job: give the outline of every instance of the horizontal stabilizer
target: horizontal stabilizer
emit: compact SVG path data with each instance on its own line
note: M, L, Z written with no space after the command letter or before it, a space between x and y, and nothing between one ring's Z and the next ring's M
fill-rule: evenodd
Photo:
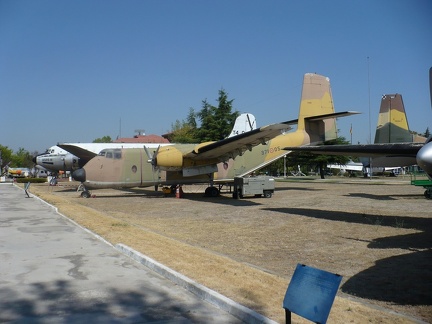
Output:
M305 117L305 120L310 121L316 121L334 118L344 117L353 115L357 114L361 114L360 112L350 111L344 111L346 112L341 112L328 114ZM298 124L298 119L294 119L296 120L292 120L284 122L281 124L290 125L294 125Z
M336 118L349 116L357 114L361 114L360 112L350 111L344 111L346 112L341 112L328 114L316 116L306 117L305 119L309 121L315 121L328 119L332 118Z

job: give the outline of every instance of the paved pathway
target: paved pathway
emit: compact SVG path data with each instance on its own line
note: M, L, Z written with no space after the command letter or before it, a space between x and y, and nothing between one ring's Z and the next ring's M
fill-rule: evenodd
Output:
M0 184L0 322L23 323L170 323L240 323L240 320L196 296L165 278L134 261L59 214L51 207L32 195L28 199L23 190L11 184Z

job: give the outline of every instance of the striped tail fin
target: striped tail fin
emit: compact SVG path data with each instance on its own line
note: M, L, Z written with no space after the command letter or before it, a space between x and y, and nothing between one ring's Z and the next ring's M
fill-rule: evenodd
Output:
M337 137L337 133L336 118L318 119L309 118L315 116L334 114L335 113L329 78L321 75L310 73L304 75L302 94L298 120L298 131L303 131L311 144L322 142L334 139Z
M424 142L424 138L420 136L415 136L410 132L407 118L402 97L400 94L387 94L382 96L374 143L392 143L415 142Z

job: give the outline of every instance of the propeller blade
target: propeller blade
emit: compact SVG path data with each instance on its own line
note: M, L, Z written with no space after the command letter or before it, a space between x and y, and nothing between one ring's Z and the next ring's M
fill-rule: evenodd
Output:
M155 180L155 173L158 172L157 164L157 160L156 160L160 147L160 145L159 145L154 153L155 154L151 154L147 147L144 144L144 149L148 158L148 163L151 163L152 167L152 173L153 181L155 184L155 191L158 191L158 185L156 181Z
M148 149L144 144L144 149L148 158L148 161L146 162L152 163L153 157L151 153L150 153Z

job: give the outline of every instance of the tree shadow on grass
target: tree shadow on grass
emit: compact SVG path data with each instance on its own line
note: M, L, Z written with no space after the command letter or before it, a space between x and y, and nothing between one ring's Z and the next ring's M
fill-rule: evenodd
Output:
M300 208L266 208L265 210L290 214L326 220L378 226L408 228L415 229L420 232L379 238L369 241L368 248L373 249L404 249L408 253L401 255L397 255L376 261L375 265L349 278L341 287L341 291L351 295L363 298L383 301L403 305L432 305L432 252L431 248L432 218L397 216L387 216L346 212L320 210ZM340 236L346 239L353 239L348 237Z

